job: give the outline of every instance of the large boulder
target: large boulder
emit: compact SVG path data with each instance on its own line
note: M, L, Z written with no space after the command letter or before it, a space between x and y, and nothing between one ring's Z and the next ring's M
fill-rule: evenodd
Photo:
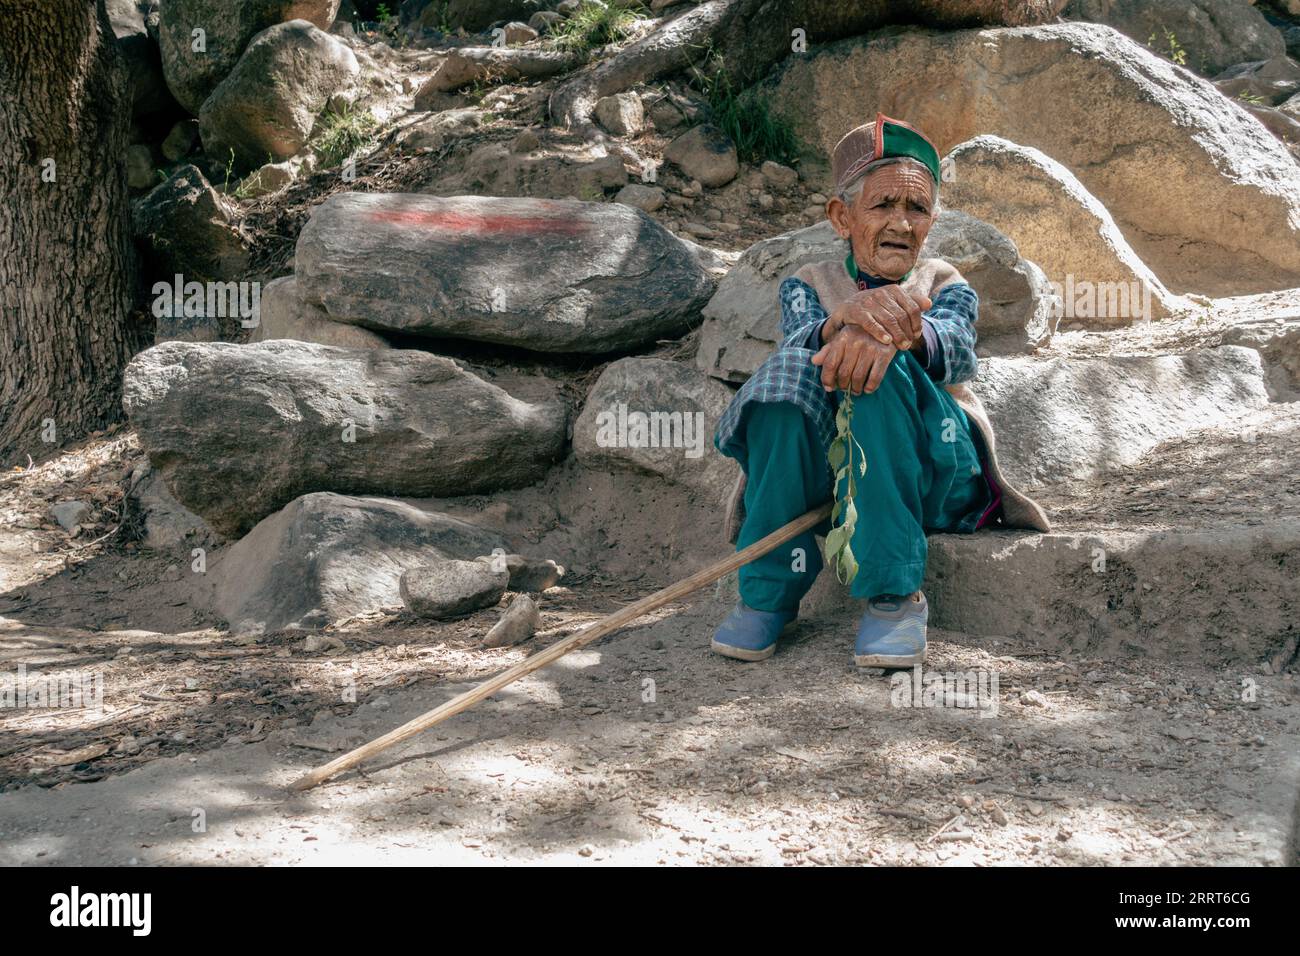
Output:
M1230 295L1300 285L1300 168L1280 141L1212 86L1108 27L1084 22L1035 27L937 33L913 30L873 39L858 38L825 45L815 56L791 58L771 83L772 109L790 120L798 133L827 153L845 132L863 122L863 103L918 125L944 154L960 143L987 132L1039 150L1069 168L1106 207L1141 258L1172 291Z
M566 410L559 400L525 402L475 376L450 359L415 350L344 349L278 339L249 345L169 342L144 351L134 358L125 372L124 406L146 452L179 502L206 519L219 533L234 537L300 495L314 491L393 494L416 497L475 493L525 485L539 479L564 450Z
M1031 486L1122 471L1141 459L1160 443L1202 427L1220 426L1269 402L1259 353L1249 348L1226 346L1175 355L1143 356L1112 356L1086 359L994 358L982 360L974 389L986 406L996 431L998 456L1009 473Z
M713 280L687 245L644 213L621 204L465 196L442 198L419 195L340 193L318 206L299 236L295 267L299 291L306 301L319 303L333 319L379 330L507 344L544 352L601 352L632 349L687 330L712 291Z
M790 56L794 39L804 37L812 48L845 37L864 35L901 24L918 24L946 30L998 26L1026 26L1054 21L1068 0L854 0L850 3L838 0L733 0L726 11L713 10L724 22L709 38L714 52L728 67L728 78L743 88L765 77L771 66ZM862 118L868 120L874 116L875 104L863 103ZM818 109L820 104L809 101L805 108Z
M145 250L146 277L170 280L179 273L187 281L216 281L242 278L248 266L249 244L238 225L237 212L229 201L216 192L199 170L190 164L175 169L166 180L133 205L133 233Z
M1205 76L1213 76L1231 65L1246 61L1261 60L1283 53L1283 41L1280 33L1248 0L1071 0L1062 13L1066 18L1107 24L1136 41L1171 59L1182 53L1183 65Z
M573 428L573 449L579 462L598 469L615 468L656 475L715 496L725 492L733 466L713 447L712 436L733 395L730 389L691 366L654 358L628 357L608 365L596 381Z
M754 243L740 258L718 285L717 291L705 307L696 364L712 376L739 383L753 373L780 340L780 310L777 292L781 282L806 263L843 257L848 247L827 219L817 224ZM1019 351L1048 337L1052 302L1045 277L1033 263L1020 258L1014 243L996 229L960 211L943 208L920 255L945 260L956 267L981 297L978 330L982 345L999 350Z
M1013 240L1022 255L1033 261L1060 290L1080 282L1122 284L1134 294L1125 297L1131 304L1125 314L1092 316L1083 324L1102 327L1129 324L1132 320L1166 316L1179 303L1135 253L1104 206L1066 168L1038 150L1012 143L995 136L982 136L957 146L948 156L953 160L954 182L944 184L943 201L988 222ZM1146 303L1148 314L1141 314L1140 303Z
M1036 263L1022 256L1015 243L991 224L960 210L944 209L934 223L921 252L922 257L934 257L954 265L979 296L978 338L985 351L1024 351L1046 342L1054 330L1052 314L1055 303L1045 275Z
M251 39L269 26L292 19L304 19L327 31L339 9L339 0L167 0L162 4L158 38L164 75L173 96L191 115L198 115L205 99L232 70ZM201 31L202 49L194 48L201 42L195 31Z
M260 633L286 628L317 628L346 618L402 605L399 583L404 571L448 558L471 558L501 546L499 536L461 520L399 501L325 493L305 494L260 522L218 560L212 569L215 608L235 633Z
M1242 105L1267 129L1285 145L1297 160L1300 160L1300 122L1295 118L1292 111L1279 108L1269 107L1247 102ZM1296 106L1300 106L1300 94L1292 98L1297 100Z
M304 20L293 20L270 27L253 38L240 60L203 103L199 113L201 139L208 154L223 160L233 151L236 168L246 169L292 157L304 147L331 96L349 86L361 71L356 57L348 46Z
M704 317L697 354L697 366L712 376L726 381L743 382L756 370L780 341L780 310L778 291L781 282L804 264L841 256L845 251L845 241L836 234L830 222L825 221L760 241L750 246L719 283L716 292L703 309Z
M1280 55L1269 60L1241 63L1222 72L1214 78L1214 85L1227 96L1248 103L1268 105L1278 105L1300 92L1300 65L1286 56Z
M297 291L297 280L293 275L272 280L264 286L261 293L259 323L249 340L254 342L284 339L348 348L388 348L387 341L375 333L357 326L333 321L319 306L303 302Z

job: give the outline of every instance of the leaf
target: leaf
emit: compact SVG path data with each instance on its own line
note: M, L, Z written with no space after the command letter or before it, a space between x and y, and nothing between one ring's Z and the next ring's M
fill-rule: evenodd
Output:
M843 553L843 557L847 570L844 583L851 584L858 572L859 567L852 553L851 548L846 548Z
M848 450L844 444L837 440L831 444L828 454L828 458L832 469L837 471L843 467L848 454Z
M832 529L827 535L825 545L828 555L837 555L844 547L849 539L845 528L841 526Z
M849 548L845 548L837 555L836 568L837 579L842 583L847 584L851 583L857 572L858 566Z

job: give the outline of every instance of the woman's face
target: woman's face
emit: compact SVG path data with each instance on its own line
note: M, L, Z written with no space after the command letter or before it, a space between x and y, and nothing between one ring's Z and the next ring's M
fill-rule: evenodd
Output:
M868 173L861 192L851 206L836 197L827 202L827 215L840 236L851 240L853 253L859 267L878 277L894 280L901 279L915 264L933 221L934 182L926 168L918 163L904 161L880 167Z

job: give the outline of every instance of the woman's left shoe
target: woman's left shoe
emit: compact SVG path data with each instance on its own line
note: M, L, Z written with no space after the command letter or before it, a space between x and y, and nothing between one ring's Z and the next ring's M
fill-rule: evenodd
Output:
M855 664L862 667L901 668L911 667L924 662L926 654L926 629L928 618L928 604L923 593L919 591L909 596L884 595L870 600L857 632L854 655Z

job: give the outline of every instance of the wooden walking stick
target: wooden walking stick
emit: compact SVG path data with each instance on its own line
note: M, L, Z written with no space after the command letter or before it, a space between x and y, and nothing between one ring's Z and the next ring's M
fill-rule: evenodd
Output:
M530 673L546 666L573 650L593 642L631 623L640 617L721 578L726 574L773 550L781 544L814 527L830 516L833 505L828 503L808 512L733 555L717 562L682 580L629 605L538 653L489 680L386 734L309 772L291 784L291 789L297 791L307 790L391 747L459 713Z

